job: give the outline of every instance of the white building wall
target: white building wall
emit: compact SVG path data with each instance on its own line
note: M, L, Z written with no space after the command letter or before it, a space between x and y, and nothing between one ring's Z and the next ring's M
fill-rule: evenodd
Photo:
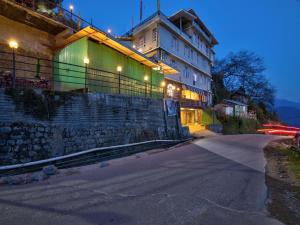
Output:
M145 53L157 48L158 42L158 33L157 24L150 25L147 29L142 32L138 33L135 37L134 35L133 44L138 51Z
M165 27L165 25L155 22L147 27L147 28L135 34L133 40L133 45L141 52L147 54L155 49L160 49L168 52L171 54L162 54L159 52L155 53L157 58L162 60L179 71L179 74L173 75L168 75L167 77L174 80L206 91L211 92L211 67L214 54L206 40L201 36L197 29L189 28L186 32L192 37L187 40L181 37L177 32ZM212 95L208 93L207 100L210 105L212 102ZM185 38L189 36L185 35Z
M196 67L205 73L210 75L211 71L210 60L203 56L199 50L195 49L191 43L184 41L176 34L171 32L165 28L161 26L159 28L160 41L159 46L171 53L184 60Z
M206 58L198 51L193 48L189 43L184 41L178 36L169 31L160 25L159 29L160 39L159 46L172 54L163 54L164 61L179 71L179 74L175 75L168 75L167 77L174 80L199 88L206 91L211 91L211 76L210 78L211 70L210 61ZM205 72L203 73L199 71Z

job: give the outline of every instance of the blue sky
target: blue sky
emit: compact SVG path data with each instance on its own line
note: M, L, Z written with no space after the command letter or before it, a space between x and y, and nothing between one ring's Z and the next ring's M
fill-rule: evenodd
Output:
M216 47L217 57L223 57L231 51L236 51L244 49L255 51L265 59L267 69L266 75L277 90L277 97L300 102L300 74L299 70L300 64L300 0L161 0L161 9L167 16L183 8L193 8L198 14L218 40L220 44ZM137 24L139 16L139 0L111 0L107 1L99 0L63 0L66 6L71 3L75 5L74 13L78 13L87 20L93 19L93 23L100 28L106 30L110 27L115 34L123 34L132 27L132 17ZM152 14L156 9L156 0L143 0L144 4L144 18Z

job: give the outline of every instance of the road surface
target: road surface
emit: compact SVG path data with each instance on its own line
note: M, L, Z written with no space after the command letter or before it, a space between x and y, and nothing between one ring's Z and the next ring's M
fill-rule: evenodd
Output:
M221 225L245 225L249 224L258 225L276 225L281 223L269 217L265 209L265 204L267 193L265 184L263 147L276 137L257 135L238 135L236 136L220 136L199 140L168 150L152 151L125 158L110 161L108 165L100 164L63 171L58 175L43 182L20 186L0 187L0 224L7 225L80 225L94 224L101 225Z

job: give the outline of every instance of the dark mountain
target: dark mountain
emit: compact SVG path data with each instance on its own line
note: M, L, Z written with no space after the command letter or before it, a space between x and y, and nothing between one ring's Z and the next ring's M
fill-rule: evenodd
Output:
M296 108L300 109L300 103L296 102L288 101L290 100L281 99L277 99L275 102L275 106L276 108L283 107L289 107Z
M275 103L275 107L278 115L281 121L291 126L295 126L300 127L300 103L290 101L282 99L278 99Z

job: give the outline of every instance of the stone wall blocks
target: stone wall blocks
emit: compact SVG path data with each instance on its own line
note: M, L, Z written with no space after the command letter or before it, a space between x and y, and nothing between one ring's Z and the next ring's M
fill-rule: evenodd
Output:
M0 127L0 134L7 134L11 132L12 131L11 127Z

